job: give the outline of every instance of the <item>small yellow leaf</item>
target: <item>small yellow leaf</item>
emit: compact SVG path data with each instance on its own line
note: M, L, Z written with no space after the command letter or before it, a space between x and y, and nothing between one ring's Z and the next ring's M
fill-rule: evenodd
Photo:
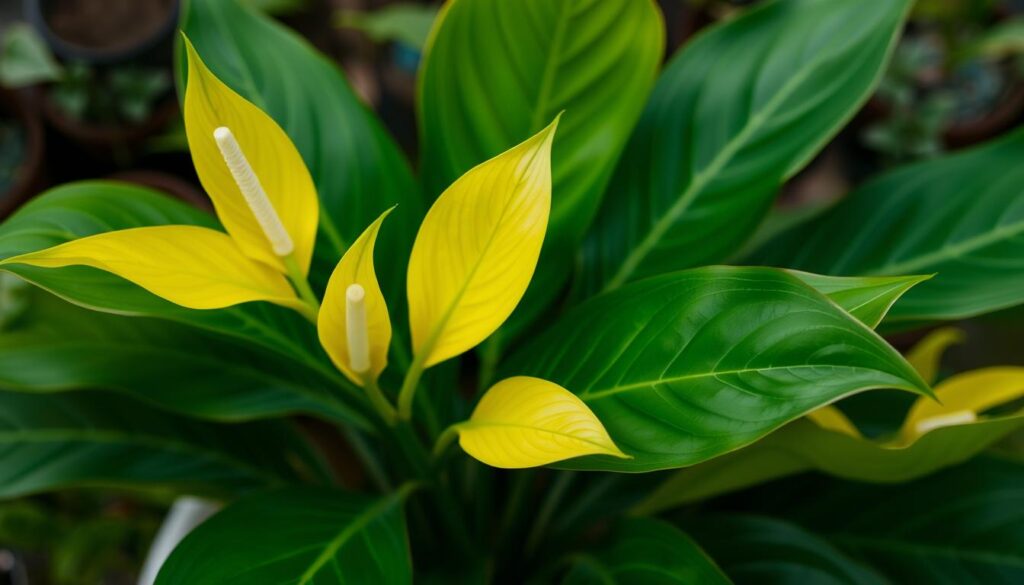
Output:
M906 359L929 385L934 384L938 377L941 358L946 349L955 344L962 343L964 339L964 334L962 330L952 327L944 327L931 332L907 352Z
M409 265L407 286L413 347L425 366L430 366L465 352L484 340L507 319L521 299L534 272L547 226L551 202L551 145L558 122L557 118L552 124L528 140L467 172L441 194L424 219L414 244Z
M386 211L368 227L348 249L330 277L318 319L318 330L321 343L337 367L351 380L358 385L364 385L361 374L353 370L350 364L349 344L347 335L346 292L351 285L360 284L364 292L363 302L365 308L370 360L369 374L375 380L386 367L388 350L391 340L392 331L387 306L376 277L374 266L374 249L376 237L385 218L394 208Z
M301 156L287 135L272 118L220 81L205 65L189 41L184 39L188 62L188 79L183 105L186 133L194 164L201 183L211 198L220 221L238 244L244 254L283 273L286 269L280 257L275 254L268 239L237 185L214 138L214 130L225 126L233 134L294 245L294 257L304 276L308 273L317 229L319 209L315 186Z
M212 229L195 226L153 226L102 233L72 241L50 248L9 258L0 264L23 264L54 268L75 265L89 266L112 273L136 284L155 294L181 306L196 309L215 309L252 301L265 301L300 310L305 308L285 278L280 274L247 258L228 235Z
M523 468L539 466L584 455L608 455L629 459L614 443L598 418L578 397L555 383L531 377L512 377L497 383L483 396L469 420L457 426L461 446L467 453L485 464L501 468Z
M1003 366L978 369L958 374L947 379L934 388L937 401L921 398L913 404L901 429L900 438L905 443L912 442L922 435L941 427L973 423L987 409L1009 403L1024 397L1024 367Z

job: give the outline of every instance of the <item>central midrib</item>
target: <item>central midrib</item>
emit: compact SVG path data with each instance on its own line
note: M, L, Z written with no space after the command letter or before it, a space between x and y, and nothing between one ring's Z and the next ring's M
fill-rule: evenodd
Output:
M579 395L580 400L588 402L625 392L636 390L646 389L656 384L663 384L728 375L735 375L747 373L756 373L783 370L796 370L818 368L826 368L852 370L862 370L866 368L851 366L824 364L803 364L805 365L779 366L726 370L690 374L654 380L650 380L585 392Z
M994 229L987 233L963 240L957 243L944 246L929 253L898 262L889 264L864 272L865 275L901 275L924 269L929 269L941 261L959 257L1011 237L1024 233L1024 221Z

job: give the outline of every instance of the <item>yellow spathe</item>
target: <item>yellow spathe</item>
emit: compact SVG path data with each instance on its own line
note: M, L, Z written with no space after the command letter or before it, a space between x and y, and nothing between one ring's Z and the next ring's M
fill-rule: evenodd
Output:
M273 251L271 243L239 188L214 138L214 132L221 127L228 128L252 169L294 246L294 258L303 276L307 275L314 247L319 215L318 200L314 184L301 156L287 135L272 118L220 81L207 67L187 39L183 40L186 48L189 72L183 107L188 144L199 179L212 200L219 219L245 255L282 272L286 272L282 259Z
M459 355L483 341L507 319L521 299L534 272L546 231L551 203L551 145L558 122L557 118L548 127L524 142L468 171L440 195L427 214L418 232L409 263L407 285L410 321L414 350L425 368Z
M330 277L318 319L318 330L320 342L336 366L351 380L358 385L363 386L362 374L354 371L351 366L347 335L346 292L351 285L358 284L363 290L362 302L365 309L370 361L369 374L375 381L387 365L387 358L392 332L387 306L376 277L373 257L376 238L385 217L392 212L393 208L386 211L369 226L348 249Z

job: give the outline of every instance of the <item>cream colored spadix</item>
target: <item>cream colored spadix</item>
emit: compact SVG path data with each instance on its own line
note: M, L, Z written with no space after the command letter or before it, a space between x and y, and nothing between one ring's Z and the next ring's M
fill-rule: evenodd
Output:
M468 171L440 195L427 214L420 228L410 257L407 284L411 333L417 362L425 368L463 353L483 341L507 319L521 299L534 273L547 227L551 203L551 147L558 122L557 117L549 126L524 142Z
M255 173L230 129L222 126L214 130L214 138L229 170L246 202L270 243L275 254L281 258L294 252L294 245Z
M375 241L384 219L393 210L389 209L371 224L348 249L330 277L318 318L318 331L320 342L334 363L344 375L358 385L365 386L367 377L375 381L387 364L387 355L392 333L387 306L376 277L373 258Z
M466 453L486 464L501 468L523 468L539 466L584 455L607 455L629 459L615 444L596 415L575 395L553 382L531 377L512 377L497 383L481 399L469 420L454 427L459 436L460 445Z
M348 346L349 364L354 372L361 375L370 370L370 347L365 302L365 291L360 284L350 284L346 292L346 330Z

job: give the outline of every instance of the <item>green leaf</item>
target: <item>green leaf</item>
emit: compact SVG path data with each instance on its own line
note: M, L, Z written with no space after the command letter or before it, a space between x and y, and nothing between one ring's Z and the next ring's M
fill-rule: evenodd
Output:
M789 271L793 275L831 299L855 318L873 329L877 328L893 305L909 290L916 285L929 279L931 276L854 277L832 277L797 271Z
M264 15L230 0L188 1L182 13L181 26L210 69L230 87L268 113L285 130L305 160L317 188L321 203L320 228L311 275L323 286L346 248L386 209L399 205L383 229L379 245L380 255L391 260L380 265L378 274L389 299L396 304L404 294L405 262L424 211L418 188L405 159L379 122L355 94L336 65L313 49L303 38ZM392 312L402 314L395 305Z
M0 391L0 497L9 498L42 491L85 485L170 488L192 493L226 494L285 483L297 477L287 462L290 453L294 453L297 439L284 424L270 422L224 425L199 422L165 413L126 398L91 392L83 392L46 396Z
M123 315L157 317L233 337L235 346L255 345L286 357L297 378L315 376L320 395L328 388L340 395L339 389L347 389L350 403L356 390L336 372L318 343L314 329L299 316L291 311L265 303L249 303L217 311L190 310L170 303L127 281L109 273L88 267L43 268L24 265L5 265L4 269L75 304L94 310ZM0 226L0 259L42 249L92 234L147 225L196 225L216 228L215 220L209 215L151 190L136 186L104 181L87 181L68 184L51 190L24 206ZM169 327L170 334L155 333L154 345L180 354L184 348L175 345L174 338L188 339L185 327ZM123 335L133 327L119 320L95 317L101 331L120 330ZM73 340L88 340L88 330L60 332ZM221 359L231 363L231 355L205 355L208 360ZM146 332L160 331L154 323L139 326ZM123 346L123 342L111 335L105 343ZM45 325L59 332L62 324L55 321ZM361 417L350 412L349 420L359 423ZM35 351L46 351L37 342Z
M707 267L650 278L596 298L571 311L511 360L505 375L530 375L552 381L577 394L598 415L615 443L634 460L589 457L560 464L567 467L627 471L645 471L691 465L746 445L793 419L832 401L871 388L895 388L927 394L930 390L909 365L879 337L826 298L787 272L764 268Z
M411 560L401 505L409 489L403 489L384 497L375 498L333 490L292 488L248 496L231 505L201 525L174 550L157 577L157 585L271 583L317 584L344 583L412 584Z
M1024 303L1024 166L1017 163L1024 158L1024 130L1019 130L1004 139L958 154L898 169L864 185L816 221L777 238L752 256L755 262L836 275L847 274L882 276L915 273L936 273L936 277L907 293L888 318L907 321L966 318Z
M20 88L40 83L56 81L62 76L63 71L50 52L45 42L29 24L17 23L7 27L3 34L3 42L0 51L0 84L9 88Z
M583 266L577 293L584 294L615 288L638 278L722 260L748 237L767 212L780 184L803 167L858 109L878 81L909 6L908 0L879 0L866 11L861 0L783 0L766 3L699 36L671 61L661 76L608 188L609 193L583 249Z
M556 295L569 274L571 258L597 208L614 165L642 109L662 57L665 31L657 6L650 0L524 0L511 3L504 0L457 0L446 5L435 27L420 75L419 103L422 144L422 170L428 194L434 197L463 173L539 132L564 110L552 151L552 207L544 249L534 282L514 319L528 319ZM501 35L482 32L501 30Z
M823 539L788 522L766 517L742 515L714 515L702 519L693 526L688 526L698 541L707 548L729 577L738 585L808 584L821 585L884 585L888 582L869 568L851 559Z
M631 519L622 521L616 526L606 546L590 555L579 555L573 568L563 581L563 585L584 585L589 584L612 585L620 584L681 585L699 584L704 585L726 585L731 583L711 559L685 534L668 523L649 519Z
M0 387L26 392L52 392L98 388L116 391L175 412L215 420L244 420L296 413L306 413L367 429L371 427L363 412L330 392L333 381L267 352L175 323L148 318L132 318L85 310L41 291L34 290L29 298L29 305L10 326L0 329Z
M802 478L781 482L759 491L757 499L749 499L741 507L760 513L777 513L784 510L787 519L827 539L835 546L857 560L869 565L893 583L927 583L931 585L1014 584L1024 580L1024 464L982 457L965 464L907 484L888 486L870 486L858 483L821 480L807 481Z
M438 13L438 7L410 4L397 3L384 6L371 12L366 12L351 10L341 10L335 14L334 19L336 26L361 30L377 42L397 41L415 49L423 50Z

